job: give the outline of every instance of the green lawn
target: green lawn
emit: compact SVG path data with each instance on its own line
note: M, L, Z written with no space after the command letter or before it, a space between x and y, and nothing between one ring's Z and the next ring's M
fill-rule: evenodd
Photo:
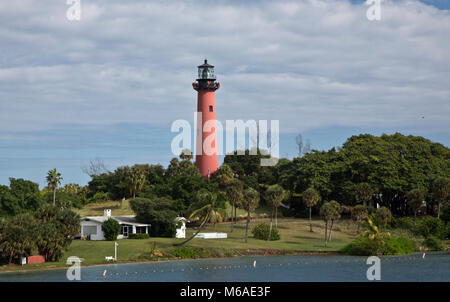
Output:
M240 222L235 225L234 232L230 234L230 223L219 224L215 227L209 226L203 230L207 232L225 232L229 235L227 239L194 239L185 245L203 251L202 255L206 257L221 257L260 253L268 249L270 255L275 252L326 251L338 251L341 247L355 238L356 228L352 221L344 220L337 222L332 240L326 248L324 244L324 223L318 219L313 221L314 233L309 232L309 225L307 219L280 218L278 222L278 228L282 240L269 242L252 238L250 230L248 244L244 242L245 222ZM76 256L84 259L83 265L104 264L104 256L114 256L114 243L106 241L87 241L75 240L59 262L29 265L22 267L14 265L0 267L0 271L64 266L68 256ZM171 252L175 249L173 243L182 241L184 239L166 238L152 238L144 240L118 240L118 262L157 260L156 257L150 257L150 253L155 243L156 250L163 254L161 260L173 258ZM256 224L264 219L258 219L258 221L252 221L249 230ZM191 235L196 229L188 229L187 236Z
M134 215L134 213L131 209L128 199L122 202L118 201L107 201L103 202L91 203L86 205L81 209L74 209L81 217L90 216L102 216L104 213L104 209L112 209L112 216L119 216Z

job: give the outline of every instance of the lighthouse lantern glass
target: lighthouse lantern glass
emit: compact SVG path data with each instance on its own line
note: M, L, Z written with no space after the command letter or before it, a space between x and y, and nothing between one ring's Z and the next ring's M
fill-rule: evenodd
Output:
M214 74L214 68L210 67L199 67L198 70L198 78L201 79L215 79Z

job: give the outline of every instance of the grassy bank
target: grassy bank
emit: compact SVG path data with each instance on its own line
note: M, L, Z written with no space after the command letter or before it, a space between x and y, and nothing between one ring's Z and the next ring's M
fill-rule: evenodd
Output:
M112 209L112 216L118 216L135 215L130 206L129 199L122 202L118 201L107 201L87 204L81 209L75 209L73 210L82 217L89 216L102 216L104 213L104 209ZM262 206L264 207L260 207L251 213L251 217L258 218L268 218L271 212L271 208L266 207ZM237 209L237 215L241 220L247 217L246 211L242 209ZM231 215L231 207L227 202L226 207L226 211L228 215ZM278 214L281 215L281 213Z
M117 216L135 215L131 209L128 199L122 202L118 201L107 201L87 204L81 209L74 209L74 211L78 213L81 217L90 216L102 216L104 213L104 209L112 209L112 215Z
M245 223L240 222L235 225L234 231L230 233L230 223L223 223L205 228L203 232L225 232L229 235L227 239L194 239L185 245L195 251L197 257L229 257L245 255L256 255L265 254L269 255L286 254L293 254L309 252L337 252L346 244L352 241L356 235L356 227L352 221L344 220L338 222L333 233L333 240L329 242L328 247L324 247L324 223L318 219L313 221L314 232L309 232L309 224L307 219L292 219L284 218L278 220L278 228L282 240L269 242L252 238L250 233L248 243L244 243L245 229ZM118 263L145 261L152 261L178 259L173 254L175 248L172 243L180 242L184 239L166 238L152 238L143 240L118 240ZM1 266L0 272L7 271L64 267L67 257L76 256L83 259L83 265L105 264L105 256L114 256L114 243L106 241L87 241L75 240L59 262L27 265L23 267L17 265ZM163 256L152 256L151 251L155 248ZM250 228L262 221L269 221L265 219L259 219L251 223ZM191 235L196 229L187 229L187 236Z

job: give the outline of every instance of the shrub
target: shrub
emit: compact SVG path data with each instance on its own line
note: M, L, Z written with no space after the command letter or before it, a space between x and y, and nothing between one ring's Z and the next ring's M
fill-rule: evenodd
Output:
M371 240L368 238L359 238L344 246L341 250L342 254L352 255L363 256L376 255L380 254L378 252L380 248L380 241L376 240Z
M437 218L429 216L426 216L418 220L417 224L414 229L414 233L417 235L421 235L425 238L427 238L431 236L434 236L440 239L445 239L447 235L447 231L446 226L443 221Z
M393 237L384 239L384 243L381 248L383 256L384 255L396 255L409 254L414 252L416 248L416 244L409 238L405 237L391 238Z
M390 238L377 239L373 240L366 238L359 238L353 241L342 248L341 251L343 254L352 255L366 256L377 255L396 255L407 254L411 253L415 251L415 243L411 239L403 237L395 238L390 237Z
M121 227L119 223L115 220L111 218L109 218L109 219L102 223L102 230L106 239L107 240L111 241L116 240L118 235L119 235Z
M149 234L145 234L145 233L143 234L129 234L128 239L146 239L150 238Z
M440 251L444 250L444 246L441 240L433 236L430 236L423 241L423 245L431 251Z
M267 240L267 239L269 235L269 228L270 228L269 224L265 223L262 223L253 228L252 233L254 237L254 238L263 240ZM273 241L281 239L280 238L279 232L276 228L272 228L271 236L270 241Z
M173 256L183 258L196 258L197 255L194 249L190 247L177 247L172 253Z
M414 220L410 217L398 217L400 218L396 218L392 219L391 223L391 227L396 228L404 229L412 231L414 230Z
M377 209L376 210L373 217L373 219L374 223L381 228L381 232L387 224L391 222L392 216L391 212L388 208L384 207L382 207Z
M108 193L102 192L96 192L92 198L93 201L96 202L104 202L108 200L109 198L109 197Z

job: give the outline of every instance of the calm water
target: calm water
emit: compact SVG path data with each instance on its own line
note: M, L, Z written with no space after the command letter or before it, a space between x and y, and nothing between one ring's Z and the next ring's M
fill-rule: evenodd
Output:
M155 281L159 282L170 281L281 281L357 281L367 281L366 272L369 266L366 262L367 257L345 256L305 255L297 256L243 257L236 258L208 259L109 265L90 267L81 267L81 281L109 281L113 282L124 281ZM450 253L430 253L422 260L422 254L415 254L403 256L389 256L381 257L381 281L450 281ZM65 269L47 271L12 273L0 273L0 281L67 281ZM252 266L256 259L256 267ZM106 275L102 275L106 269Z

